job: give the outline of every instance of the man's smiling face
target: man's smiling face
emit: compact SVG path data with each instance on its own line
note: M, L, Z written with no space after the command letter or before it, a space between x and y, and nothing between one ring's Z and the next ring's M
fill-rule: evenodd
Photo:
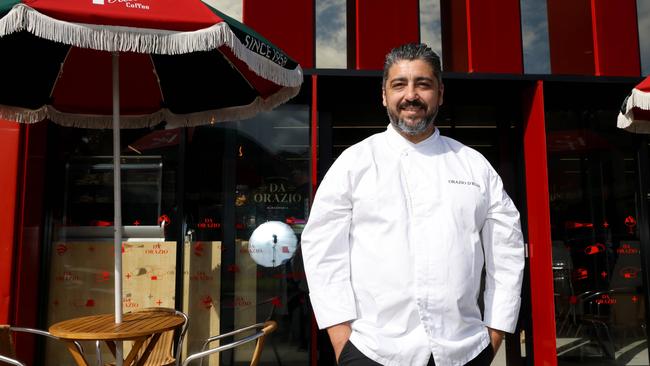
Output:
M410 140L409 136L419 141L429 136L434 130L433 123L439 108L443 101L443 87L434 74L433 68L423 59L398 61L389 68L387 80L383 88L383 104L386 108L391 122L398 132Z

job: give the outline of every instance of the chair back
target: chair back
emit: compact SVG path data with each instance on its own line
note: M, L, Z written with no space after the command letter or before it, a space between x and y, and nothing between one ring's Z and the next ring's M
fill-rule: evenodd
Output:
M163 333L160 337L155 345L150 351L147 361L142 366L169 366L176 365L180 363L179 359L182 346L183 339L187 330L188 322L188 318L186 314L177 310L169 308L164 308L154 307L140 310L137 312L169 312L184 317L184 322L179 330L171 330ZM142 346L138 354L137 358L142 357L149 347L150 340L147 340ZM174 343L175 337L174 338L175 332L178 332L176 344ZM177 351L175 356L173 351L175 345Z
M186 366L191 362L195 360L200 360L213 354L238 347L245 344L255 341L256 343L254 351L252 355L250 365L257 366L260 360L265 340L268 335L277 329L277 323L271 319L267 321L242 328L223 334L211 337L205 340L201 351L194 354L190 355L183 361L182 365ZM252 334L226 344L222 344L219 346L211 349L207 349L209 343L240 334L249 332L254 330L256 332Z
M13 339L10 326L2 324L4 325L0 325L0 364L8 364L18 366L24 366L24 364L20 362L16 359L15 349L13 343Z
M263 326L261 330L262 335L258 338L255 347L254 353L253 353L250 365L253 366L257 366L260 360L262 352L266 337L271 333L276 330L278 324L274 321L266 321Z
M13 340L13 333L17 332L20 333L24 333L47 337L52 339L59 340L59 338L52 335L46 331L37 329L20 327L15 327L0 324L0 364L8 364L18 366L25 366L25 364L15 359L16 355ZM77 342L73 342L78 351L82 354L84 353L82 346Z
M156 344L152 349L146 361L143 366L170 366L175 365L176 361L173 354L174 338L174 330L162 333ZM138 354L137 359L142 358L148 347L151 339L147 339L142 346Z
M12 358L16 357L11 330L9 325L0 325L0 355Z

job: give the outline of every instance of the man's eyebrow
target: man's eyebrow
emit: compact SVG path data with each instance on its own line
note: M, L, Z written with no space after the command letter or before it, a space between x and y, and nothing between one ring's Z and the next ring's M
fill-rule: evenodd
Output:
M434 82L435 79L430 77L420 76L422 77L417 77L415 78L415 82L419 82L423 81ZM406 77L397 77L395 78L390 80L389 83L399 82L403 82L408 80L408 78Z
M418 77L414 80L417 82L422 81L426 81L433 82L435 78L427 77L421 76L423 77Z

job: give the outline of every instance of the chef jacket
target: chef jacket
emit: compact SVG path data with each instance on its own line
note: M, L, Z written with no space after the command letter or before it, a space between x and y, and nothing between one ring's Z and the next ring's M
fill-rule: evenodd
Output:
M524 263L524 248L517 209L504 190L500 177L480 153L452 139L440 135L437 128L432 136L416 144L405 139L389 125L386 131L372 136L344 151L331 167L319 187L302 238L303 259L315 316L320 329L350 321L352 330L350 341L367 357L383 365L426 365L432 355L437 366L462 365L473 359L491 343L486 327L514 333L520 306L520 293ZM484 312L482 316L478 303L482 271L485 266Z

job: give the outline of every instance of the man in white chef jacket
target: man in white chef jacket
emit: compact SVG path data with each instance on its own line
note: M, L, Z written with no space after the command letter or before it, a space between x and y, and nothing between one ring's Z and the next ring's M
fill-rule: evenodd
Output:
M504 190L500 177L480 153L440 134L434 123L444 93L439 56L424 44L407 44L394 49L386 56L382 94L390 122L386 130L370 137L344 151L328 171L318 189L302 239L303 258L313 307L319 327L328 331L339 365L363 366L368 365L489 365L506 332L514 332L520 306L520 293L524 264L524 249L518 211ZM486 270L483 315L478 303L482 270Z

